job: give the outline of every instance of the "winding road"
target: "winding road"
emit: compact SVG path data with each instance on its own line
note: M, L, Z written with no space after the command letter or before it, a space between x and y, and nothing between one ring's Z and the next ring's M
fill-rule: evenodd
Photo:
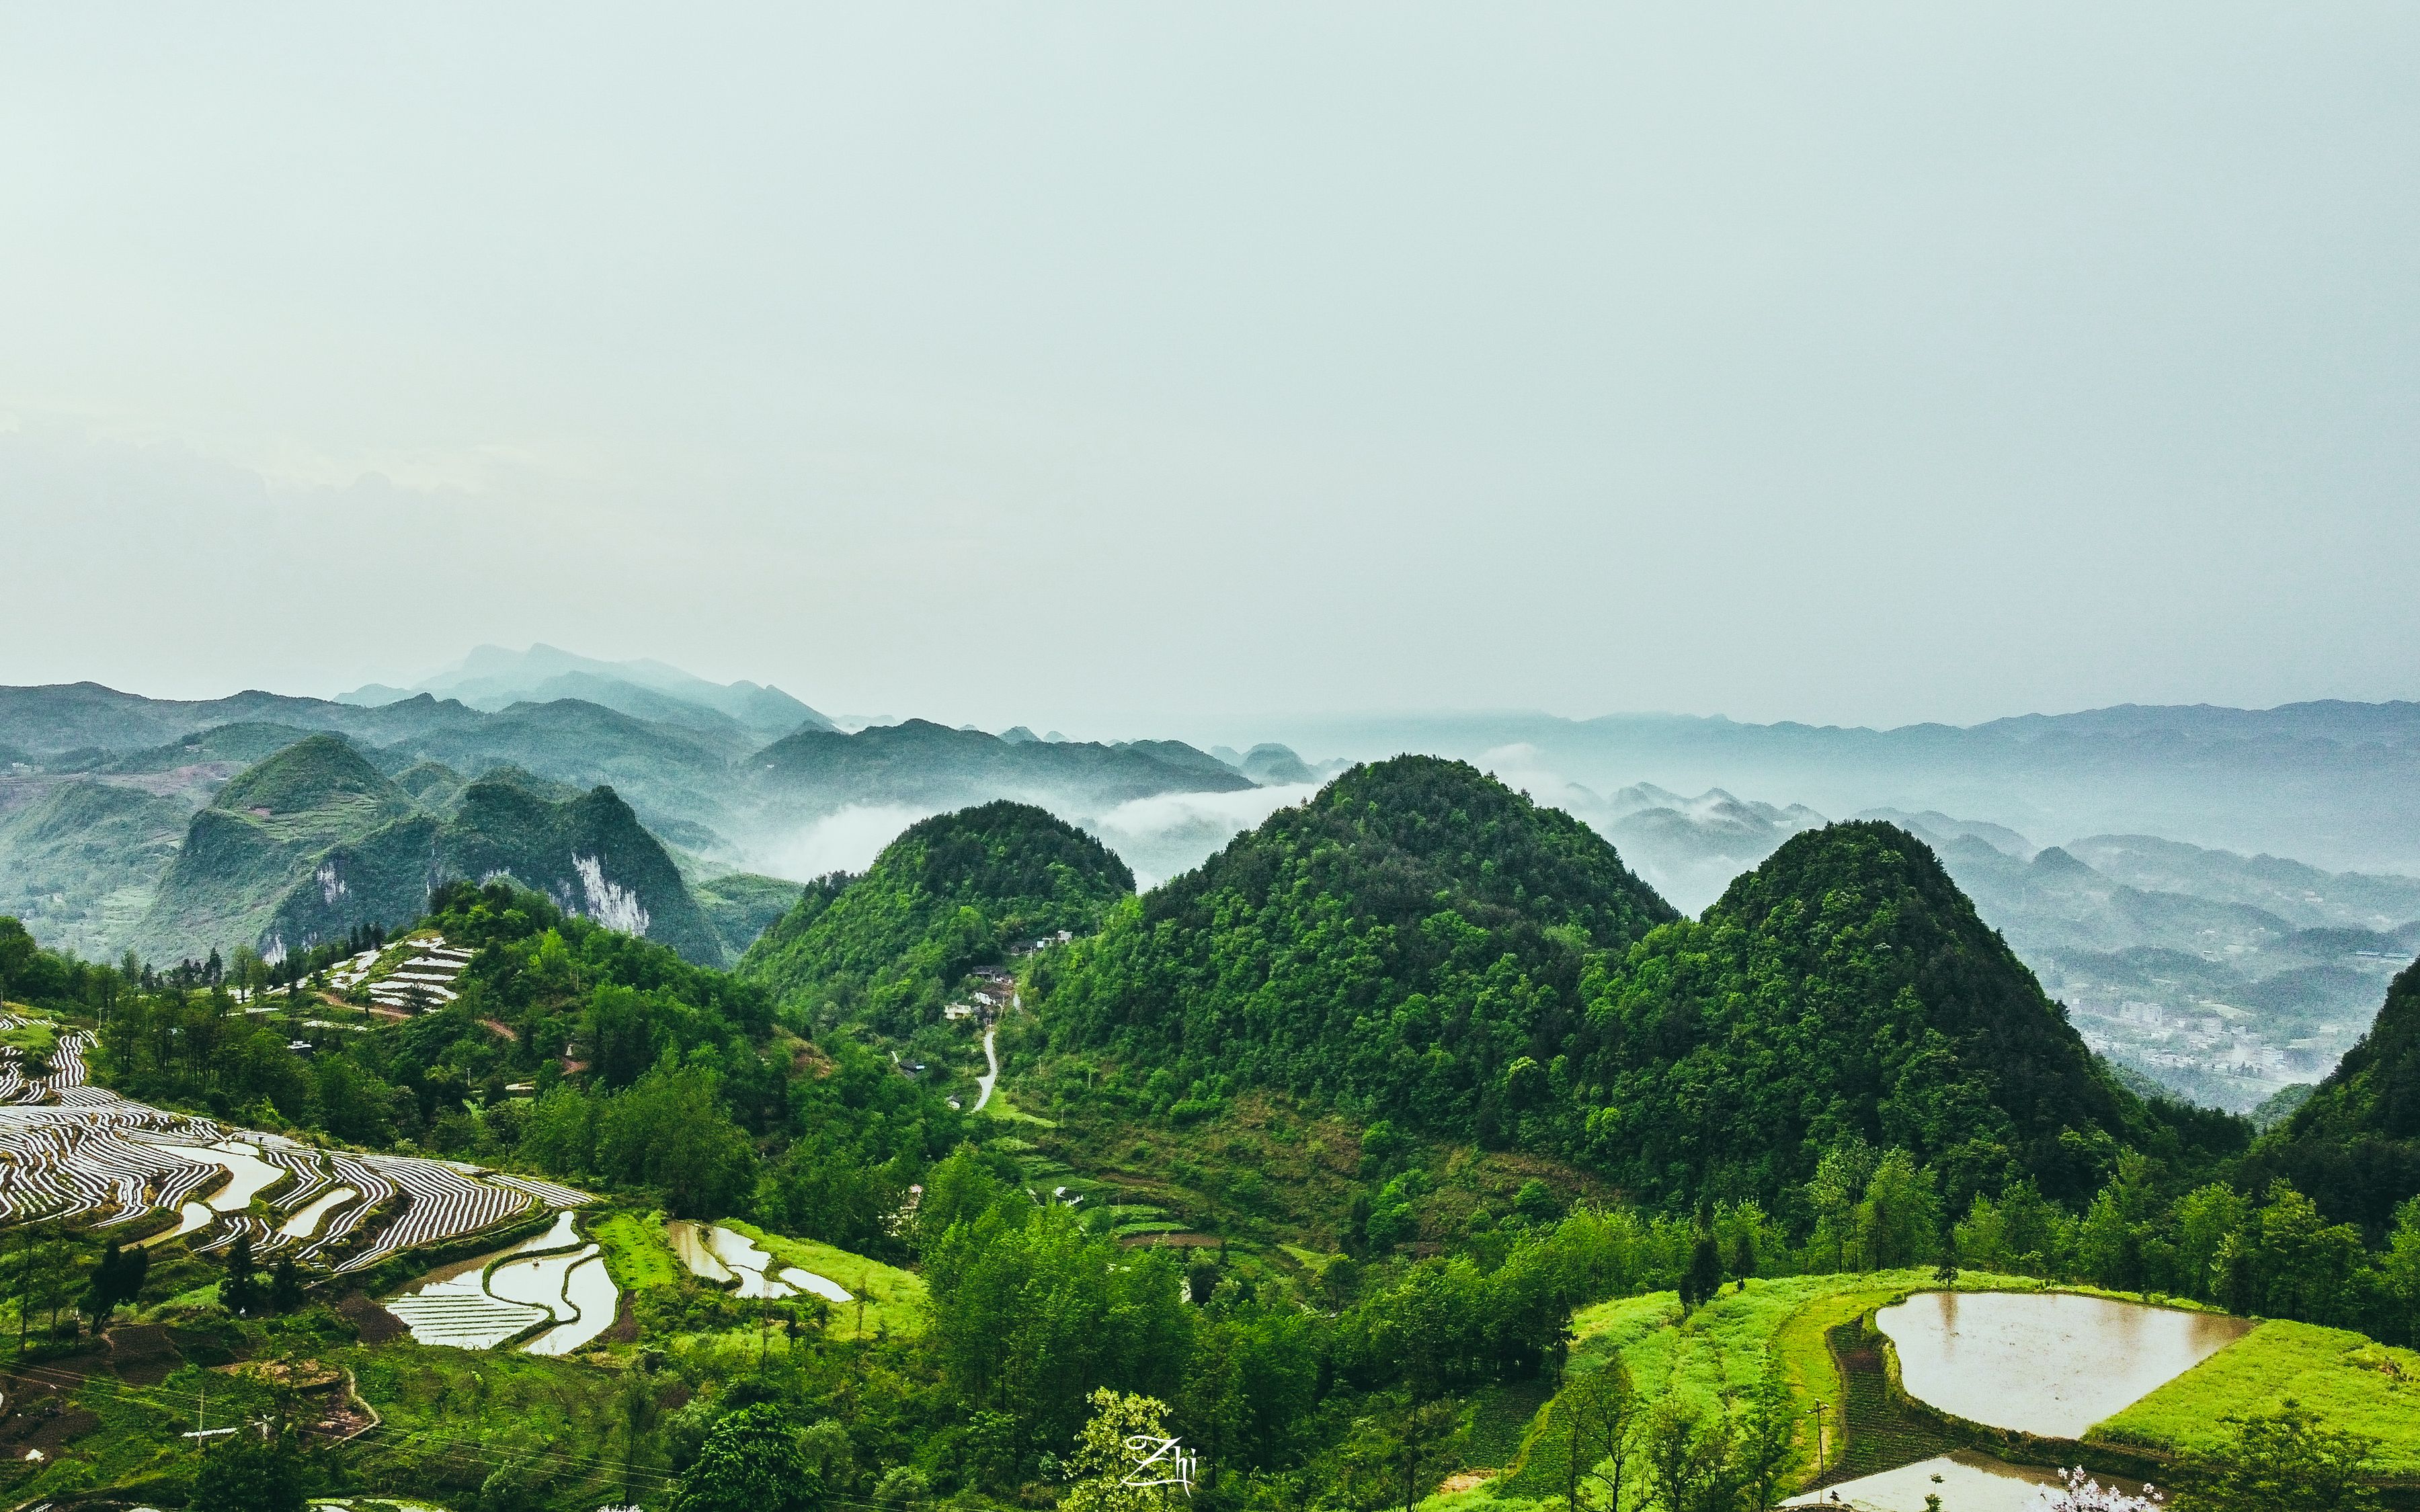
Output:
M984 1034L983 1046L989 1070L978 1078L979 1093L973 1111L981 1111L993 1093L1000 1072L1000 1066L996 1050L996 1027L987 1026Z

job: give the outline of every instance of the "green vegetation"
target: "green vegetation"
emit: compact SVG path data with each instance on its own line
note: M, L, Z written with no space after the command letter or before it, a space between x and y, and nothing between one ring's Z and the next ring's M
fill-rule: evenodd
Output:
M189 823L188 805L132 787L95 780L60 782L37 800L0 814L0 914L18 918L53 947L94 955L129 935L147 910Z
M862 1312L854 1304L834 1304L831 1327L837 1336L854 1337L878 1331L909 1338L924 1332L929 1300L926 1283L917 1274L816 1241L786 1237L734 1218L724 1224L753 1240L782 1265L799 1267L832 1280L864 1303Z
M671 1288L679 1284L684 1269L664 1232L661 1214L617 1211L582 1218L582 1230L599 1244L609 1273L618 1288L628 1291Z
M2221 1458L2292 1448L2279 1412L2377 1438L2376 1466L2412 1462L2397 1424L2420 1360L2382 1347L2420 1329L2420 1199L2408 1192L2370 1228L2315 1203L2230 1120L2137 1098L2116 1085L1917 843L1886 825L1838 825L1789 844L1698 922L1674 919L1590 832L1456 764L1410 758L1359 769L1143 900L1098 844L1034 810L1001 804L918 825L862 878L819 883L727 974L506 883L441 885L392 956L431 929L473 953L446 1008L288 1052L313 997L242 1013L226 988L272 971L256 957L162 972L74 962L0 924L0 991L64 1022L106 1019L96 1071L127 1093L374 1149L414 1149L554 1176L607 1196L582 1221L628 1303L610 1335L567 1359L462 1354L379 1337L381 1314L273 1295L234 1319L240 1266L163 1242L140 1274L86 1234L32 1232L0 1287L32 1353L69 1351L77 1315L171 1330L184 1365L351 1368L387 1428L298 1458L313 1493L409 1488L463 1510L768 1505L770 1476L805 1505L1066 1505L1099 1476L1067 1471L1106 1422L1163 1421L1204 1458L1206 1511L1378 1512L1468 1466L1503 1470L1495 1492L1559 1504L1611 1435L1628 1446L1626 1507L1761 1508L1810 1458L1810 1406L1856 1424L1858 1467L1955 1436L1888 1401L1857 1319L1909 1289L2065 1286L2162 1295L2279 1319L2107 1427L2108 1439ZM12 1494L139 1484L161 1505L199 1499L194 1466L159 1405L60 1437L76 1467L0 1468ZM972 1047L937 1011L975 974L1040 1006L999 1025L1010 1092L1047 1121L964 1113L917 1058ZM745 1298L690 1276L664 1240L667 1216L720 1221L866 1302ZM494 772L452 799L503 846L613 799ZM335 757L243 788L272 802L339 808L379 790ZM2361 1125L2289 1123L2285 1135L2350 1139L2397 1127L2391 1078L2369 1076ZM276 973L380 943L359 924ZM1074 944L1012 954L1017 941L1099 927Z
M2360 1334L2285 1320L2270 1320L2092 1430L2096 1441L2209 1453L2224 1448L2233 1433L2226 1420L2273 1412L2296 1402L2333 1427L2378 1440L2377 1473L2401 1479L2420 1478L2420 1352L2383 1346Z
M1330 1102L1360 1119L1388 1119L1431 1137L1551 1146L1554 1105L1571 1095L1560 1049L1583 1012L1583 981L1674 912L1624 869L1610 844L1570 816L1538 806L1460 763L1404 757L1348 772L1304 807L1281 810L1201 867L1116 911L1098 938L1036 966L1031 980L1055 1053L1082 1059L1089 1101L1180 1120L1202 1117L1233 1093L1259 1086Z
M458 789L443 781L423 780L419 789L447 805L430 810L344 738L321 733L289 746L229 780L192 824L135 937L142 951L168 960L240 948L276 954L342 937L366 924L398 928L427 908L432 876L511 877L628 932L644 933L695 961L719 965L727 959L721 942L662 847L610 787L583 794L513 767L499 768Z
M1571 1055L1586 1128L1577 1144L1590 1161L1633 1190L1678 1197L1707 1194L1771 1200L1811 1175L1819 1152L1852 1138L1902 1148L1937 1169L1953 1204L2026 1176L2056 1198L2080 1201L2098 1186L2122 1144L2154 1142L2172 1158L2191 1153L2187 1142L2241 1140L2232 1123L2172 1109L2164 1122L2114 1083L2004 941L1983 924L1926 846L1888 824L1847 824L1798 835L1733 886L1702 919L1657 932L1594 992Z
M2254 1180L2272 1174L2284 1176L2311 1196L2329 1217L2359 1226L2374 1238L2389 1228L2397 1205L2420 1192L2420 963L2398 974L2370 1031L2290 1118L2258 1146L2247 1165Z
M853 1018L904 1042L936 1020L945 996L975 967L1002 964L1014 942L1058 931L1090 932L1117 900L1133 892L1132 872L1097 841L1035 807L1004 801L923 820L902 832L861 878L834 874L809 886L790 912L752 945L737 968L740 978L764 984L778 1001L824 1028Z
M798 903L802 890L798 883L751 873L735 872L694 883L690 888L724 947L725 958L736 962Z

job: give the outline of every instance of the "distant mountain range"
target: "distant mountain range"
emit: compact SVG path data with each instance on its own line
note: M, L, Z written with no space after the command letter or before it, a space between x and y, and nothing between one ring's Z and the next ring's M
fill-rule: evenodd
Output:
M491 713L520 702L542 703L569 699L590 702L646 719L720 733L730 725L760 736L778 736L802 728L833 731L833 721L780 689L745 681L721 686L651 659L606 663L539 643L519 653L492 645L481 645L455 667L405 689L372 684L339 696L338 702L370 707L398 702L424 693Z
M1659 715L1619 715L1577 721L1531 712L1275 719L1263 729L1302 751L1363 760L1411 749L1457 756L1513 779L1513 769L1607 792L1645 780L1681 794L1718 787L1736 793L1784 795L1830 815L1886 807L1967 815L2031 835L2149 834L2243 854L2282 854L2328 870L2420 873L2420 702L2364 703L2324 701L2263 709L2128 705L2058 716L2027 715L1967 727L1926 724L1882 730Z
M95 955L134 949L159 960L327 938L361 922L397 923L417 914L432 880L507 872L591 917L621 917L621 899L653 921L646 932L702 963L732 959L798 900L798 884L752 873L796 856L795 837L855 810L889 826L864 855L917 816L1009 797L1089 824L1165 795L1249 796L1257 785L1246 767L1286 780L1309 770L1290 749L1265 745L1231 763L1174 740L1102 744L954 729L917 719L845 733L811 707L772 687L712 684L654 662L603 663L541 646L520 654L484 648L418 689L365 688L335 702L252 691L209 701L153 700L89 684L0 689L0 911L23 918L44 942ZM578 861L611 853L628 857L595 901ZM1205 852L1245 819L1202 841Z
M921 817L1007 798L1043 809L1096 835L1148 882L1184 872L1345 764L1276 743L1202 748L1177 741L1076 742L1019 726L999 735L914 719L848 732L778 687L709 682L656 662L605 662L538 645L519 653L487 646L413 688L364 687L334 701L250 691L208 701L152 700L88 684L0 689L0 905L49 943L98 955L136 948L164 960L409 916L429 877L504 870L587 907L575 860L616 830L599 787L664 856L632 882L656 933L700 961L732 960L797 902L808 872L865 866L883 843ZM1454 753L1597 829L1656 893L1695 915L1791 839L1840 816L1896 822L1931 845L1957 882L2114 1062L2205 1101L2241 1109L2324 1073L2369 1020L2387 973L2420 944L2420 704L2313 703L2266 711L2139 708L1878 732L1655 717L1572 721L1528 715L1326 723L1293 732L1314 751ZM331 736L380 779L297 830L304 806L236 802L266 779L244 775L316 736ZM312 904L296 868L334 863L351 902Z

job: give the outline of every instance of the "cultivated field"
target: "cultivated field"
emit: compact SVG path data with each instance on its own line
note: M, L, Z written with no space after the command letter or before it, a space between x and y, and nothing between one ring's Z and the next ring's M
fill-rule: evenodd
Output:
M0 1045L0 1223L57 1218L85 1222L105 1233L119 1227L183 1236L196 1252L219 1251L248 1230L257 1256L289 1253L302 1265L342 1273L366 1268L413 1247L457 1241L551 1208L585 1206L590 1196L573 1189L436 1160L327 1150L274 1134L239 1131L209 1119L166 1112L90 1085L84 1057L93 1040L87 1031L59 1033L45 1070L12 1045ZM0 1013L0 1031L38 1022ZM140 1221L163 1212L177 1215L172 1227Z

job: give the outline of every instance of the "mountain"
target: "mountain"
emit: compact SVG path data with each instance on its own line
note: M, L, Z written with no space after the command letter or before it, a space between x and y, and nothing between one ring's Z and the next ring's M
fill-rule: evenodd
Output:
M914 718L896 725L870 727L854 734L802 730L751 757L752 778L768 814L796 820L831 812L855 803L961 807L1006 797L1078 813L1095 812L1129 800L1173 792L1242 791L1254 786L1250 779L1190 747L1172 742L1139 742L1121 747L1072 742L1009 742L979 731L956 730Z
M344 886L334 873L314 877L323 855L421 812L412 799L342 738L321 733L289 747L227 780L209 806L193 816L187 835L134 938L135 949L162 962L239 946L271 949L271 924L289 896L308 882L327 889L330 908L343 896ZM372 918L394 924L416 915L426 894L426 882L407 911Z
M184 802L153 795L137 786L79 779L28 791L24 803L0 812L0 915L15 916L48 945L94 958L110 955L146 913L188 825L190 810Z
M1407 755L1350 770L1304 805L1280 810L1200 866L1113 913L1100 935L1034 974L1040 1011L1054 1046L1111 1059L1122 1094L1161 1110L1260 1085L1331 1101L1365 1119L1388 1118L1439 1136L1490 1138L1506 1113L1501 1088L1511 1068L1548 1061L1579 1019L1585 973L1601 969L1675 912L1627 871L1611 844L1570 815L1537 805L1466 764Z
M2139 836L2093 836L2047 849L2008 826L1926 810L1879 809L1856 816L1893 823L1927 842L1982 916L2071 1011L2093 1049L2157 1079L2173 1095L2248 1112L2285 1087L2322 1076L2366 1027L2388 975L2420 945L2420 879L2327 872L2271 856L2248 856ZM1602 798L1567 784L1558 796L1614 839L1638 873L1686 908L1699 908L1790 835L1825 823L1813 810L1740 800L1718 789L1690 800L1641 783Z
M48 770L83 769L103 760L165 751L200 733L232 725L273 725L302 731L342 733L375 747L433 729L476 722L483 717L458 702L441 702L425 695L378 708L359 708L321 700L248 691L219 699L200 701L156 700L87 683L0 688L0 743L23 750Z
M1016 941L1060 931L1091 932L1134 884L1126 866L1096 841L1038 808L999 801L920 821L886 848L862 877L829 876L810 885L791 910L750 948L736 970L741 979L765 984L781 1005L835 1017L860 1016L881 1032L903 1039L936 1019L944 996L970 969L1001 963Z
M2143 1105L2118 1088L2016 954L1980 918L1930 848L1901 828L1855 821L1796 836L1732 887L1702 918L1652 933L1591 1001L1568 1074L1587 1110L1584 1148L1590 1162L1641 1195L1755 1196L1769 1203L1809 1175L1820 1151L1851 1136L1901 1148L1940 1167L1956 1202L2023 1174L2067 1201L2090 1196L2116 1149L2138 1133Z
M726 959L737 962L752 945L794 907L803 892L799 883L748 872L734 872L691 883L690 889L722 944Z
M1264 785L1292 785L1315 781L1317 774L1290 748L1277 743L1263 743L1254 746L1233 764L1255 782Z
M1735 793L1786 794L1827 814L1852 814L1878 807L1962 813L2033 835L2150 834L2248 854L2286 854L2320 868L2420 874L2420 702L2314 702L2260 710L2133 705L2065 715L2033 715L1962 727L1928 723L1883 730L1641 713L1576 720L1528 712L1296 717L1266 731L1299 749L1357 757L1417 749L1488 764L1492 752L1525 746L1535 765L1604 793L1645 779L1680 793L1719 786Z
M491 645L476 647L461 663L406 690L372 685L339 697L341 702L377 705L425 693L492 713L520 702L541 703L568 699L602 705L646 720L711 730L738 729L761 739L786 734L800 728L833 729L832 722L808 705L775 687L744 681L719 685L655 660L601 661L535 643L520 653Z
M514 703L470 724L433 730L402 744L413 756L473 775L505 764L582 788L610 784L641 812L650 828L684 847L712 853L733 850L732 833L745 825L748 802L740 765L755 744L742 733L707 731L656 722L578 699L542 703Z
M1642 876L1684 911L1696 913L1718 897L1733 877L1762 860L1792 835L1823 825L1824 817L1800 804L1784 808L1739 798L1717 787L1690 799L1644 782L1621 789L1605 799L1598 825L1622 850Z
M2133 888L2179 892L2259 909L2295 929L2349 928L2387 932L2420 918L2420 877L2334 872L2266 854L2248 856L2142 835L2098 835L2068 842L2064 849L2096 871Z
M418 916L438 880L505 875L549 894L559 905L626 933L647 935L707 964L727 959L721 941L664 851L609 786L584 793L505 767L458 788L441 779L422 790L442 803L427 805L340 737L322 734L299 742L228 780L209 807L194 815L183 841L132 938L137 949L161 962L247 946L270 953L343 935L362 922L397 926Z
M2282 1127L2263 1139L2245 1165L2245 1182L2257 1188L2273 1176L2288 1177L2333 1220L2360 1224L2374 1239L2387 1228L2397 1204L2420 1193L2420 961L2397 975L2369 1031Z
M2420 887L2403 878L2327 872L2291 863L2133 837L2094 837L2040 850L2015 832L1926 814L1902 816L1907 825L1931 843L1963 891L2065 1003L2094 1049L2130 1062L2194 1100L2246 1113L2285 1087L2323 1075L2365 1028L2389 975L2420 946L2420 924L2366 927L2392 918Z

